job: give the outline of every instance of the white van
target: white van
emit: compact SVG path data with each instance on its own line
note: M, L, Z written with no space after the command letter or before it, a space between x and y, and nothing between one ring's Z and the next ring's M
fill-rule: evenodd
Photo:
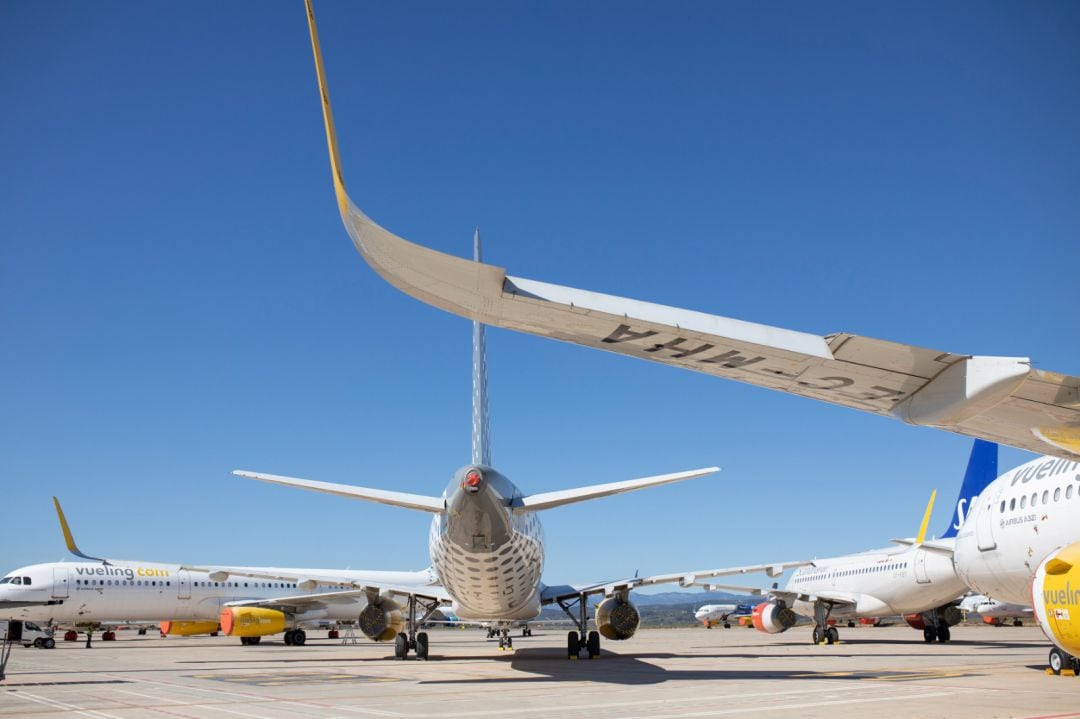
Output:
M55 647L55 642L50 629L44 629L35 623L30 621L22 621L21 637L18 641L28 648L32 646L39 648L51 649ZM0 633L6 642L8 636L9 621L0 621Z

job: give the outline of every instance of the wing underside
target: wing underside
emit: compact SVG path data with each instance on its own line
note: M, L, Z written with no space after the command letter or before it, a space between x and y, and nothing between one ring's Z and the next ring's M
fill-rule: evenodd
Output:
M407 241L381 227L353 204L345 189L323 64L310 3L308 14L329 147L334 188L345 227L364 260L389 283L418 300L463 317L496 326L661 363L768 388L1043 453L1076 460L1080 455L1080 378L1033 369L1028 358L967 356L842 333L821 336L507 275L503 268L448 255Z

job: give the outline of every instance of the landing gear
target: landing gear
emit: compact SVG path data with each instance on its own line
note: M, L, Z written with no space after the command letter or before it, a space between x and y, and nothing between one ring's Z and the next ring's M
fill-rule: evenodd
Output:
M414 595L410 595L408 601L406 609L407 615L406 632L400 633L395 637L395 658L401 660L407 659L410 650L415 650L417 659L427 660L429 656L429 638L425 632L416 632L417 627L426 623L438 608L438 601L433 600L428 602L419 599ZM417 618L418 608L423 610L423 615Z
M241 636L240 639L242 645L252 646L257 645L261 642L261 636L251 636L245 637Z
M577 626L579 630L569 632L567 639L567 650L568 658L572 660L578 660L582 649L586 649L589 660L600 656L600 634L596 631L587 632L588 618L588 606L586 594L581 594L574 600L577 605L577 614L573 613L574 604L559 600L558 604Z
M949 626L943 623L938 625L936 633L938 641L941 643L945 643L951 640L951 634Z
M730 622L726 621L723 624L723 628L728 629L732 628Z
M849 620L847 623L847 627L849 628L853 628L855 627L855 623L853 620Z
M500 630L495 630L499 637L499 649L501 650L512 649L512 639L509 635L509 629L504 629Z
M1024 622L1020 619L1015 619L1013 622L1013 626L1016 627L1022 627Z
M825 644L839 644L839 634L836 628L828 624L830 614L833 606L828 603L819 601L814 604L814 616L815 626L812 633L813 643L818 645Z
M1049 671L1054 674L1057 675L1071 671L1075 676L1080 676L1080 658L1075 657L1055 647L1050 650L1049 657Z
M526 626L522 628L522 637L531 637L532 635L532 631L530 627Z
M285 632L284 637L284 644L291 646L303 646L306 642L306 634L304 630L300 629L293 629Z

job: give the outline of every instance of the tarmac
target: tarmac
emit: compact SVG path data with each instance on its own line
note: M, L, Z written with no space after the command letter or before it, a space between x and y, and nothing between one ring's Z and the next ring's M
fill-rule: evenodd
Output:
M513 651L502 651L477 628L431 630L431 660L395 661L391 645L325 639L325 632L309 632L305 647L286 647L278 637L265 638L259 646L241 646L236 638L139 636L133 631L119 632L116 642L95 641L92 649L60 640L54 650L14 648L0 691L0 718L88 717L94 719L124 719L132 717L190 718L369 717L455 719L469 717L786 717L980 717L1080 717L1080 678L1045 674L1049 644L1036 627L957 626L950 644L923 644L921 633L903 626L840 628L840 645L812 646L807 625L774 636L743 628L645 629L626 642L605 641L599 659L571 661L565 657L566 630L538 627L531 638L515 637Z

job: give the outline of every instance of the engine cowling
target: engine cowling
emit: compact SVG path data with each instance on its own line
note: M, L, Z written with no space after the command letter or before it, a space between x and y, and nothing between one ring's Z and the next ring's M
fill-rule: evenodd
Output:
M1032 603L1036 620L1044 633L1058 649L1073 656L1080 656L1080 541L1050 553L1038 566L1032 581Z
M903 616L908 625L912 628L920 631L926 629L926 624L921 614L908 614Z
M220 631L219 623L215 621L160 621L159 627L162 634L178 636L189 636L203 634L208 634Z
M947 605L934 610L927 610L930 612L937 611L940 621L950 627L959 624L963 619L963 612L957 605ZM911 628L920 631L924 630L928 626L922 613L904 615L905 620Z
M794 626L798 617L792 609L772 602L765 602L755 606L752 613L753 626L758 630L770 634L781 633Z
M595 613L595 622L599 633L607 639L616 640L625 640L633 636L640 624L640 613L631 602L617 597L608 597L597 606Z
M400 633L404 631L405 621L401 605L389 597L379 597L374 602L369 602L359 615L358 624L363 634L374 641L391 641Z
M227 607L222 610L220 617L220 624L222 632L229 636L249 637L269 635L284 631L287 623L286 615L282 611L260 607Z

